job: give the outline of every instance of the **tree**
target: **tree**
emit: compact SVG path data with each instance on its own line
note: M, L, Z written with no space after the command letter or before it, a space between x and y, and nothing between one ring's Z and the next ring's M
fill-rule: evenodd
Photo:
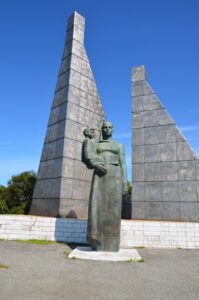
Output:
M20 174L12 176L10 180L8 182L8 186L6 187L2 187L1 185L0 194L1 204L0 209L0 213L25 214L23 213L27 214L29 211L32 199L32 197L36 181L36 176L35 172L31 171L25 171ZM7 213L6 208L7 206L8 211ZM5 208L4 206L5 203Z
M6 203L7 192L7 188L1 185L0 186L0 214L5 214L9 212L9 210Z
M132 192L132 186L131 182L128 181L128 195L131 196Z

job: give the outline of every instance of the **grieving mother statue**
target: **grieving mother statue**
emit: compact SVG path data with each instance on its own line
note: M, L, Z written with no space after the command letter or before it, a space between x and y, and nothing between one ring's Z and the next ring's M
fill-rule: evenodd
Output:
M122 196L123 194L127 193L127 177L124 147L117 142L112 140L113 126L111 122L104 122L101 131L101 137L99 142L93 142L93 135L87 135L84 141L82 150L83 152L84 162L89 169L94 169L94 171L89 202L87 240L93 249L100 251L116 252L119 251L120 239L120 222L121 218Z

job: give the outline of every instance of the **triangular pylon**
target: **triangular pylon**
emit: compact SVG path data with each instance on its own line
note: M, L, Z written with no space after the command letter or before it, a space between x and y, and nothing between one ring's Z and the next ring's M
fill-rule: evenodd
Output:
M89 196L93 171L87 169L85 165L81 162L81 152L82 142L84 138L83 131L86 127L91 127L95 129L98 137L102 123L105 118L104 113L89 62L84 46L84 38L85 20L82 16L75 12L68 20L66 41L52 106L38 172L36 186L34 192L30 213L36 215L87 218L87 213Z
M132 188L132 218L135 219L183 221L199 221L199 169L198 158L185 138L148 83L146 76L146 71L144 66L133 67L132 84L133 89L132 100L132 118L133 122L132 143L132 169L133 173Z

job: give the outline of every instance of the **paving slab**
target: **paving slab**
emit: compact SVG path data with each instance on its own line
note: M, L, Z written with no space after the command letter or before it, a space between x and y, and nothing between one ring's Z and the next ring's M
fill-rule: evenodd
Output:
M198 300L199 290L199 250L163 249L137 249L144 260L143 262L116 262L96 261L73 259L67 259L67 253L72 250L68 245L62 244L36 245L11 241L0 241L0 263L7 265L9 269L0 269L0 300L7 300L68 300L166 300Z

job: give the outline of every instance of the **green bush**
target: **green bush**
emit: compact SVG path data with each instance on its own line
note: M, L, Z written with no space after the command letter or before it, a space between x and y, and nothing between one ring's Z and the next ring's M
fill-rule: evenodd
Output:
M36 181L36 176L35 172L31 171L26 171L16 175L12 176L10 180L8 181L8 185L7 187L3 186L0 186L0 214L28 214L31 204L33 194Z

